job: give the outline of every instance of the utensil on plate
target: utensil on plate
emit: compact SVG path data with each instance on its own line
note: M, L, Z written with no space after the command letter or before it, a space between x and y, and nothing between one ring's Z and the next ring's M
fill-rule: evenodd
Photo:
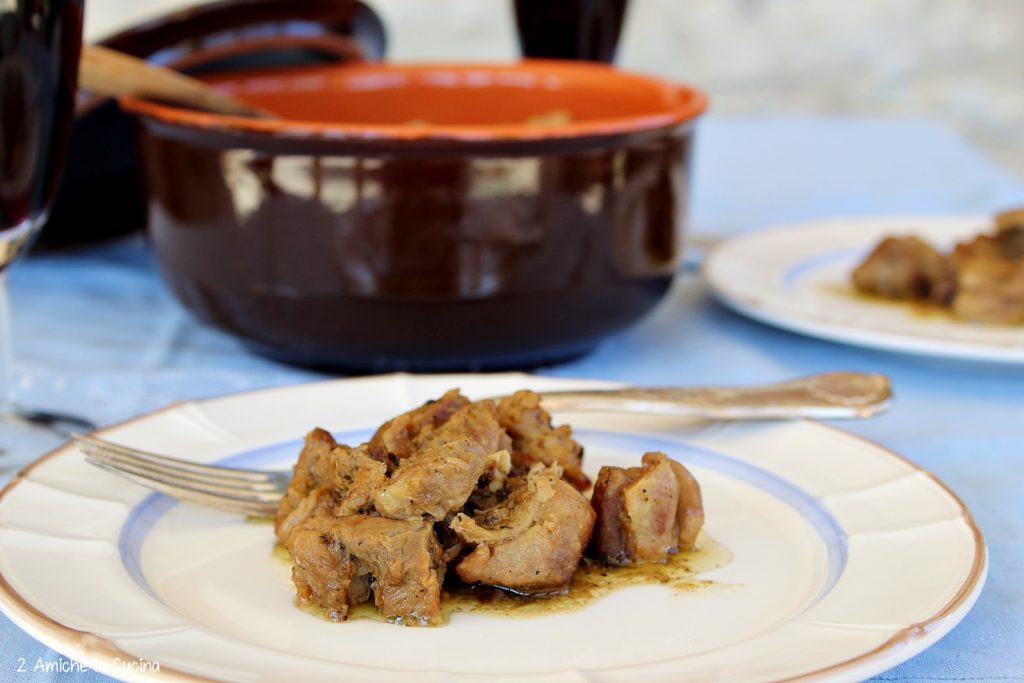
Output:
M686 388L636 388L547 392L541 394L545 408L564 412L581 411L618 411L730 420L746 420L813 417L824 418L867 418L887 408L891 398L890 382L885 375L851 372L834 372L809 376L786 382L753 386ZM291 477L291 471L265 471L230 468L191 462L113 443L94 436L80 435L74 439L89 463L120 475L136 483L178 499L234 513L260 516L273 515Z
M95 94L110 97L131 96L143 99L166 101L192 108L228 115L261 118L273 118L273 114L217 90L203 82L180 73L115 50L98 45L88 45L83 47L79 76L81 87Z

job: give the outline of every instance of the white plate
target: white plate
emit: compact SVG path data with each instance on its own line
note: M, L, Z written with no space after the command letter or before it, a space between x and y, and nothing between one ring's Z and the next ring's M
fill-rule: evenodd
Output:
M762 681L805 676L825 680L860 680L906 660L943 636L966 614L981 590L987 568L983 538L962 503L932 475L883 448L829 427L809 422L674 425L662 419L623 415L573 415L571 421L586 449L586 468L593 474L602 463L635 464L644 450L663 450L690 466L704 488L708 533L732 552L732 562L705 575L714 586L681 595L656 585L625 588L579 611L520 618L461 613L440 628L404 628L373 621L327 622L295 609L288 567L272 556L272 528L210 510L174 503L88 465L69 445L43 458L5 489L0 500L0 605L12 620L41 641L94 669L128 680L349 681L505 681L560 682ZM104 436L131 445L187 456L200 461L278 467L294 461L302 434L319 424L352 441L365 437L374 425L455 385L477 398L528 386L545 390L580 386L580 382L511 374L413 377L398 375L319 383L180 404L103 431Z
M987 326L957 320L941 314L923 315L907 304L874 301L854 295L851 283L851 273L883 236L915 234L946 250L960 240L988 230L992 220L984 217L893 216L887 217L830 219L771 228L737 236L715 247L706 258L703 271L712 291L724 304L745 315L768 324L812 336L855 345L920 354L1011 363L1024 363L1024 326L1008 327Z

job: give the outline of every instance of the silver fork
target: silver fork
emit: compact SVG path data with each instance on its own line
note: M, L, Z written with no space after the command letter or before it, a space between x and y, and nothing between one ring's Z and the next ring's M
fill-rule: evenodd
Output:
M262 471L201 464L157 454L116 444L92 435L76 435L72 438L89 463L119 475L137 484L178 499L229 512L251 516L273 516L292 475L291 471Z
M563 412L584 411L613 411L730 420L805 418L823 418L832 419L869 417L886 409L892 399L889 379L883 375L852 372L835 372L808 376L783 383L738 387L673 388L637 388L548 392L541 393L544 408ZM233 513L256 516L273 516L291 477L291 471L260 471L201 464L157 454L109 442L94 435L75 435L74 440L91 464L120 475L136 483L178 499Z

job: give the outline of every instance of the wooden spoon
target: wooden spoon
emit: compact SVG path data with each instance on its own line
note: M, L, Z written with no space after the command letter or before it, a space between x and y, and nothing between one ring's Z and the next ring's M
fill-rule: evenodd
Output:
M273 114L215 90L207 84L172 70L154 65L130 55L97 45L85 45L82 52L79 75L80 87L96 94L110 97L129 96L166 101L196 109L229 115L263 118L276 118Z

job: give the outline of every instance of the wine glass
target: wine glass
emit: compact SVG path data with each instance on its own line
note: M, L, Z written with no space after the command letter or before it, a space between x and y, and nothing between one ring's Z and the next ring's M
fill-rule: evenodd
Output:
M25 451L24 443L37 443L31 432L51 431L59 416L22 410L16 406L12 381L10 320L5 283L6 270L25 249L43 224L58 184L66 153L73 120L79 58L82 44L83 0L0 0L0 473L16 466L15 455Z

